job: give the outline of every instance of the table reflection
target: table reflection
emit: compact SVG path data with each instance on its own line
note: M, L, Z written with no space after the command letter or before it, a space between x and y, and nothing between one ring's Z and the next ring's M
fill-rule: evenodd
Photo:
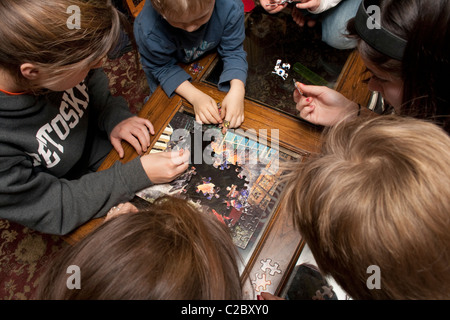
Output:
M306 84L325 85L333 88L346 61L352 50L340 50L332 48L321 40L321 29L319 21L314 28L297 26L290 15L290 8L273 15L267 13L261 6L257 6L246 19L246 38L244 43L249 67L246 88L246 98L293 116L298 116L292 97L294 87L292 79L295 79ZM203 81L217 85L223 66L220 60Z

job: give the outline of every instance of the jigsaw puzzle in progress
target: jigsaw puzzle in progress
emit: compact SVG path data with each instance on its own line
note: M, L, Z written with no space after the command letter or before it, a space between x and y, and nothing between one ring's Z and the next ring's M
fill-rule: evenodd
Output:
M162 152L170 150L187 149L191 150L191 162L187 171L174 181L168 184L156 185L140 191L136 195L150 202L165 194L181 197L189 200L202 210L217 217L219 221L229 227L234 243L238 248L245 263L250 258L254 248L264 228L277 208L280 196L284 186L279 180L283 173L279 165L284 161L293 160L298 155L290 155L279 150L257 142L247 136L238 134L238 130L229 130L224 136L217 126L202 126L197 124L192 116L185 113L179 112L173 118L151 152Z

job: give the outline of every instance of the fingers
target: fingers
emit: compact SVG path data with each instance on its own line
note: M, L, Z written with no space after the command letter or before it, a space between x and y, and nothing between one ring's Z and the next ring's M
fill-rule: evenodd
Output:
M171 158L173 163L177 166L183 165L189 163L190 157L190 152L187 150L182 149L182 150L173 151L171 152L166 152L162 154L164 155Z
M199 113L196 113L195 116L196 122L200 124L203 124L203 121L202 121Z
M307 119L311 114L314 110L315 106L312 104L314 100L312 97L305 97L301 95L295 89L294 94L294 100L296 103L296 108L300 113L300 117Z
M216 104L213 106L209 106L208 108L209 114L209 118L208 116L209 123L221 123L222 121L222 117Z
M228 114L225 115L225 119L223 122L222 129L222 133L225 134L229 128L237 128L243 123L244 119L244 113L234 113L230 115Z
M261 300L286 300L282 298L271 294L267 292L261 292L261 296L260 294Z
M152 124L149 120L135 116L127 119L118 124L113 130L110 137L111 142L121 158L123 157L123 149L120 142L123 140L127 141L135 149L138 154L141 154L147 151L150 145L150 135L155 133L154 128Z
M244 120L244 115L236 115L238 116L234 116L229 120L230 124L229 127L232 128L237 128L241 125Z
M180 150L178 151L166 152L162 152L151 154L145 155L141 157L141 163L148 177L154 184L165 183L172 181L188 169L190 157L190 152L186 150Z
M145 119L142 120L146 121L144 123L148 129L148 130L152 136L153 135L155 134L155 133L153 125L149 120Z
M129 202L125 202L127 203L121 203L116 206L114 206L110 209L106 215L105 222L109 220L122 214L129 213L134 213L138 212L138 210L134 205Z
M270 1L270 2L263 6L266 11L271 14L274 14L279 12L284 9L287 5L287 3L281 4L277 3L274 1Z
M171 181L186 171L189 165L190 156L190 152L187 150L181 150L177 151L169 152L164 153L171 157L171 160L174 166L173 165L172 171L169 171L169 177Z
M216 104L210 105L212 104L208 105L202 110L196 113L196 121L201 124L221 123L223 122L221 114L220 114Z
M121 144L121 139L111 138L111 143L114 148L117 152L119 156L119 158L123 158L124 156L124 152L123 148Z
M147 151L149 146L150 146L150 137L145 136L145 134L141 132L143 131L138 131L135 133L129 133L124 135L123 138L125 140L134 148L139 155L141 155Z
M299 85L301 90L305 96L310 97L316 97L322 94L329 89L328 87L324 86L306 85L300 82L298 82Z
M314 0L307 0L309 1L305 1L297 2L295 6L298 9L308 9L312 11L316 10L318 7L320 3L320 1Z
M302 109L301 110L299 116L300 114L300 117L306 120L310 120L310 119L315 108L315 106L307 106Z
M294 8L292 11L292 17L294 22L301 27L303 27L305 22L305 20L304 16L301 11Z

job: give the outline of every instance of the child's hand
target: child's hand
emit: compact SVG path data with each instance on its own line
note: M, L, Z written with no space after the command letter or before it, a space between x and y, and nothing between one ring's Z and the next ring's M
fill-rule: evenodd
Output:
M242 81L235 79L231 80L231 86L229 91L222 102L221 107L221 115L224 120L224 124L228 122L228 126L224 125L223 132L225 133L227 128L236 128L240 126L244 120L244 108L245 86Z
M180 151L166 152L153 153L146 155L142 156L140 159L144 169L149 179L155 184L165 183L170 182L187 170L189 164L190 156L190 151L181 150Z
M111 143L115 149L118 153L121 159L124 155L124 151L120 141L124 140L131 144L135 149L137 153L141 155L141 154L145 153L150 145L150 134L154 135L154 129L152 124L149 120L135 116L124 120L115 126L110 135L110 139Z
M221 123L222 119L219 112L216 101L208 95L200 91L199 91L196 96L192 103L194 107L195 117L197 122L201 124Z
M307 9L311 11L314 11L318 9L321 3L321 0L304 0L300 1L295 5L297 9Z
M304 27L305 23L308 27L314 27L316 24L316 20L311 18L312 17L305 17L301 10L294 8L293 7L291 14L294 21L298 26L303 27Z
M196 88L188 81L184 81L176 90L175 92L183 97L189 101L193 105L195 114L196 121L201 124L221 123L222 119L219 113L216 101L208 95L204 93L200 90Z
M265 9L268 13L273 14L277 13L284 9L288 4L287 2L283 4L278 4L282 1L280 0L260 0L260 3L261 7Z
M301 96L297 90L294 90L293 98L296 103L296 108L300 113L300 117L312 123L327 126L332 126L349 115L354 114L358 111L358 105L354 102L346 98L338 92L325 86L312 86L300 84L300 88L303 92L305 96Z

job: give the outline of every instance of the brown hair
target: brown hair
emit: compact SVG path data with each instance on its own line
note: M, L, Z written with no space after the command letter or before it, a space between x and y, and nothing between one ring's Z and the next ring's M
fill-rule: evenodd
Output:
M349 295L356 299L450 299L450 292L446 284L450 283L450 138L442 129L431 123L416 119L391 116L382 116L366 122L356 119L331 128L325 139L321 155L303 165L299 165L292 173L286 201L287 210L293 214L294 223L310 248L322 272L333 277ZM368 289L367 282L369 275L366 269L372 265L379 266L381 274L381 289Z
M349 32L349 36L358 39L358 49L361 55L374 64L381 70L390 73L395 77L400 79L404 82L403 99L400 114L420 118L429 119L443 127L450 134L450 90L448 90L448 76L450 72L450 31L449 27L450 21L450 0L435 0L431 6L429 1L417 0L380 0L381 26L398 36L406 40L407 44L402 61L395 60L381 53L359 38L354 25L354 19L350 20L347 27Z
M63 251L49 267L41 279L37 299L151 299L155 300L178 299L241 299L242 295L237 260L238 255L227 228L212 215L200 212L189 203L177 198L165 197L156 201L149 209L137 213L123 214L106 222L79 242ZM65 270L71 265L76 265L80 268L81 278L81 289L67 289L66 282L68 275Z
M196 12L194 13L205 11L210 7L211 3L216 0L150 0L153 7L157 12L163 16L167 17L180 16L184 15L187 12Z
M49 72L51 84L59 81L58 77L66 72L84 68L105 56L112 47L116 44L120 30L120 21L119 12L111 5L110 1L94 0L39 0L35 1L15 0L1 0L0 5L0 20L2 24L0 31L1 46L0 51L0 67L13 76L16 82L26 89L36 89L21 75L20 66L26 62L33 63ZM74 5L80 7L80 29L68 27L67 22L72 13L67 13L68 7Z

